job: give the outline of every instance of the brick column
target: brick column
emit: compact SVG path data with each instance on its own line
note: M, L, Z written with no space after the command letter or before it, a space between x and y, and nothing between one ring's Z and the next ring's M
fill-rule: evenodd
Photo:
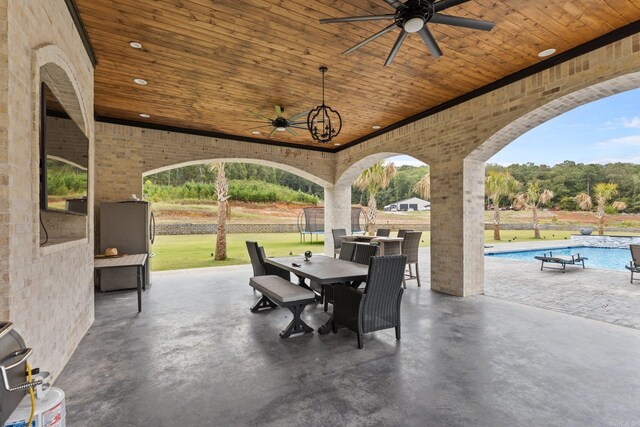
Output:
M466 296L484 293L484 163L476 160L458 160L444 163L431 164L431 193L432 199L431 222L431 286L433 290L456 296Z
M324 202L325 214L324 218L325 226L324 249L327 256L333 256L334 249L332 234L331 230L335 228L346 228L348 235L351 231L351 186L324 186Z

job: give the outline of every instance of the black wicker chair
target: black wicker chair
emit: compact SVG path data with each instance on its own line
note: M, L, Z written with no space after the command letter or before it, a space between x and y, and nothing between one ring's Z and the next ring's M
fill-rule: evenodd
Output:
M353 261L354 253L355 253L357 244L354 242L344 242L340 250L339 257L340 260L351 261Z
M400 238L404 238L407 232L413 230L409 230L402 229L398 230L397 237Z
M258 245L258 243L254 241L246 241L246 244L253 269L254 277L266 275L276 275L290 281L291 277L290 272L280 268L264 262L266 258L264 248Z
M395 328L397 341L401 339L401 300L403 292L402 283L407 260L405 255L391 255L371 258L366 286L363 292L351 287L338 285L334 287L334 305L333 314L334 320L333 333L337 332L338 325L342 325L357 333L358 345L359 350L363 348L363 334L384 329Z
M343 242L339 255L339 259L347 261L353 261L353 257L356 250L357 243L353 242ZM326 313L328 310L328 305L329 303L333 304L333 292L332 294L333 284L324 285L322 290L324 310Z
M416 279L419 288L421 286L418 263L418 252L422 234L420 231L406 231L404 237L402 248L402 254L407 257L407 265L410 272L403 279L403 285L406 289L406 280ZM412 271L412 265L415 265L415 276Z
M340 253L342 244L342 236L346 236L347 234L345 229L332 229L332 233L334 249L334 258L336 258L339 253Z
M369 265L370 258L376 256L378 251L378 245L360 244L356 244L355 253L352 261L360 264Z
M376 233L376 236L379 237L389 237L390 235L391 230L389 229L378 229Z

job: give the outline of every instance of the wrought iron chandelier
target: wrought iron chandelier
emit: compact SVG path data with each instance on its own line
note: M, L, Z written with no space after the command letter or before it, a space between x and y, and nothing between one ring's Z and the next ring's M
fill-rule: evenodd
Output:
M309 112L307 119L307 126L312 138L319 143L327 143L340 133L342 125L342 120L340 114L335 110L325 104L325 75L329 69L325 66L321 66L319 69L322 74L322 104L316 107Z

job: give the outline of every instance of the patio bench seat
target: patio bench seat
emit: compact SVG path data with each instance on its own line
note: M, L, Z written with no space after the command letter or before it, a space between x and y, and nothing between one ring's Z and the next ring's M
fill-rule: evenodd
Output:
M280 306L288 308L293 313L293 318L289 324L280 334L281 338L287 338L293 334L313 332L313 328L307 325L300 317L306 305L316 300L316 296L314 292L296 285L281 277L274 275L264 275L250 278L250 286L261 293L262 297L250 310L255 313L263 309L272 309Z

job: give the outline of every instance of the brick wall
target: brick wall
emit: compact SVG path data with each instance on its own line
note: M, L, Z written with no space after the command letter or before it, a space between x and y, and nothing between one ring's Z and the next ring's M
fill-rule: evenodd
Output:
M93 320L93 293L92 220L84 221L89 237L72 242L43 248L39 246L40 237L38 184L39 138L39 94L41 81L46 81L72 117L89 137L89 165L93 158L93 69L64 1L60 0L0 0L0 193L0 254L1 305L3 318L13 321L29 346L34 348L33 364L58 375ZM89 182L94 178L91 170Z

